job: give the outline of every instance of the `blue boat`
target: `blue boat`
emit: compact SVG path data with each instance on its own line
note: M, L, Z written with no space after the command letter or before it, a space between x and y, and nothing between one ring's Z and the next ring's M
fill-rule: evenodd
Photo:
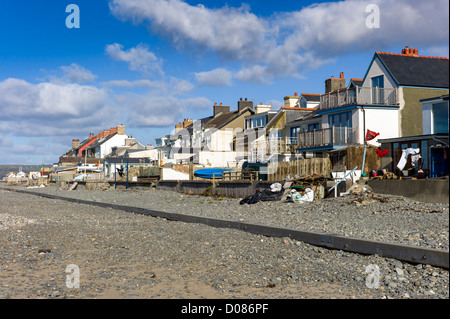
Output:
M226 171L232 171L232 169L227 169L211 168L207 168L205 169L201 169L194 172L194 175L198 177L209 179L213 179L213 177L216 179L221 179L223 176L223 172Z

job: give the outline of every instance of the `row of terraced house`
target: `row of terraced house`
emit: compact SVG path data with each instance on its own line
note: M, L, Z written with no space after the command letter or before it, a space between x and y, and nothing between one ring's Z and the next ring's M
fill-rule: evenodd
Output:
M175 132L155 141L163 162L189 162L216 167L234 167L246 161L250 162L289 161L300 158L327 157L338 153L344 157L347 147L366 144L380 152L382 167L392 171L398 170L397 165L407 149L414 149L421 155L420 168L430 173L430 177L448 175L448 124L449 58L420 56L417 49L406 48L398 53L376 52L362 78L351 78L347 81L343 73L325 80L324 92L306 92L284 97L284 106L277 110L272 110L270 105L253 105L252 101L241 98L237 103L237 109L231 110L230 106L214 103L211 116L197 120L187 119L175 126ZM412 163L409 156L408 162L403 168L408 169L417 163ZM377 138L367 139L367 132L374 132Z
M123 165L125 157L128 162L150 163L159 166L169 163L176 164L192 163L207 167L236 168L246 162L257 163L281 162L320 157L345 158L348 148L366 144L370 148L375 149L381 158L381 167L393 172L410 169L415 166L427 172L429 177L448 175L449 104L448 100L449 86L449 58L418 55L418 50L406 47L398 53L375 52L366 70L361 71L362 77L346 80L343 73L325 80L324 92L302 92L284 97L284 105L277 110L273 110L271 105L255 104L246 98L239 98L236 109L216 102L211 109L211 115L200 119L192 119L188 116L177 124L172 132L156 140L156 146L145 146L126 134L122 125L91 136L83 142L74 141L72 149L60 158L60 164L66 162L83 162L94 167L101 160L106 173L110 172L112 163ZM406 163L400 167L400 163L406 154ZM419 154L420 160L413 156ZM416 153L407 153L412 149Z

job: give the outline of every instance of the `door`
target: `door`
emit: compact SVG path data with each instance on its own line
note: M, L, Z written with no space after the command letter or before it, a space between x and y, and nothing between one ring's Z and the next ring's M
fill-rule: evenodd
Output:
M430 160L431 164L430 173L430 177L439 177L443 176L448 175L448 159L446 158L445 149L442 147L432 147L430 150Z

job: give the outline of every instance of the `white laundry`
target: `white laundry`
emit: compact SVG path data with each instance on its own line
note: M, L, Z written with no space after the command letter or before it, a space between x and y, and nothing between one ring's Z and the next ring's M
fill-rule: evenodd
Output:
M402 171L405 166L409 155L412 155L412 163L414 164L420 157L419 152L420 154L420 150L419 148L413 149L414 148L410 148L402 150L402 154L400 160L397 165L397 169L398 167Z
M415 154L411 156L411 163L414 167L418 161L421 157L421 155L419 154Z

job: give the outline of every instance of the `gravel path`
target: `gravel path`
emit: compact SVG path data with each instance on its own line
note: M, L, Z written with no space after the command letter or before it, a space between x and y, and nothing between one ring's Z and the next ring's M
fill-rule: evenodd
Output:
M448 298L448 270L429 266L414 265L376 256L365 256L317 247L286 238L269 238L230 229L219 229L202 225L174 222L108 209L0 190L0 298L215 298L219 299L242 298L323 298L363 298L368 299L391 298ZM55 187L28 190L153 209L256 222L264 224L347 235L365 238L401 242L448 250L448 205L418 203L391 196L386 203L354 203L349 199L336 199L299 205L291 203L259 203L252 205L239 205L239 200L186 195L153 189L109 191L63 191ZM68 288L66 284L66 266L74 264L80 269L80 288ZM371 274L366 272L368 265L376 265L379 270L379 288L368 288L366 282Z

